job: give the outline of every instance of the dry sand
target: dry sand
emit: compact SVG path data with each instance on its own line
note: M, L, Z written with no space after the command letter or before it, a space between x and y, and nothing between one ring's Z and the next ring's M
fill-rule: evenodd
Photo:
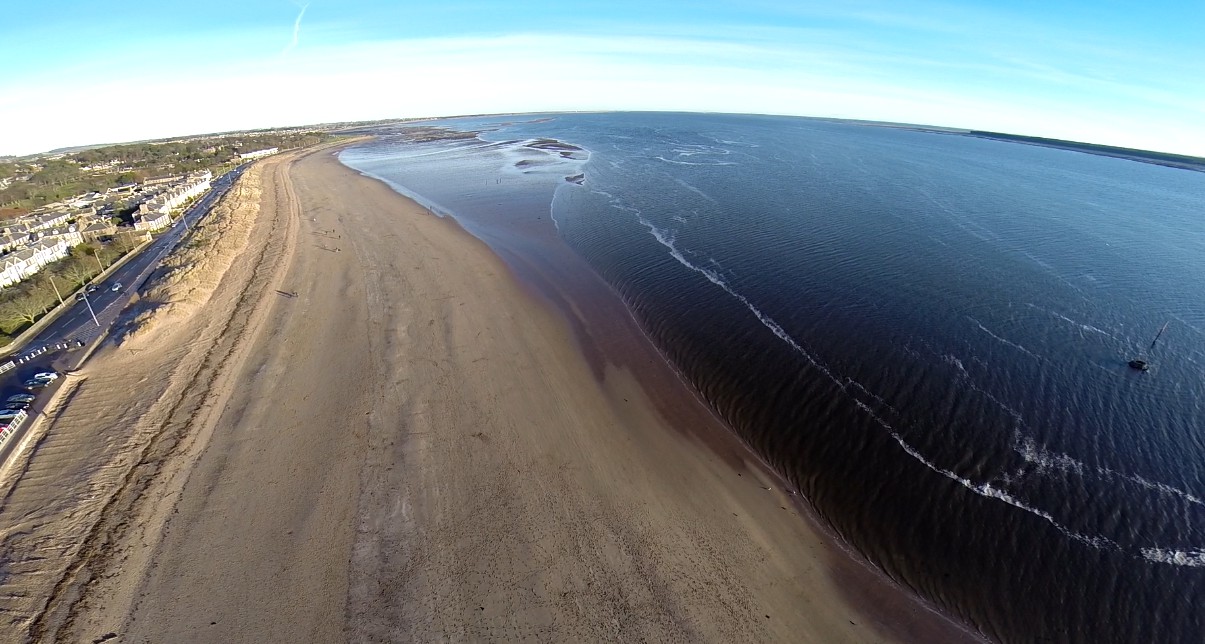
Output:
M147 288L115 339L67 383L21 456L5 468L0 490L0 609L7 619L4 640L171 642L518 640L557 641L930 641L968 637L843 552L743 450L662 362L641 375L595 360L563 316L513 279L502 261L451 221L434 217L381 184L355 174L324 151L276 156L256 165ZM653 396L641 386L651 373L667 382ZM654 354L642 337L628 339Z

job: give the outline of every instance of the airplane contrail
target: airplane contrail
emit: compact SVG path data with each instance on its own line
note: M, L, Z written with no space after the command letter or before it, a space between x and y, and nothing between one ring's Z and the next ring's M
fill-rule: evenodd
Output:
M293 28L292 38L290 42L282 52L282 55L288 53L298 45L301 22L306 11L309 5L307 4L301 6L301 9L295 20Z

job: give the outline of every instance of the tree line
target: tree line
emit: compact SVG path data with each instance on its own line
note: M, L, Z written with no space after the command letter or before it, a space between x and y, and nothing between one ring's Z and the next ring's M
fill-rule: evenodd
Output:
M128 235L118 235L110 244L88 243L78 245L72 249L70 256L48 265L31 278L5 288L0 288L0 346L7 345L17 335L26 329L61 302L67 301L85 284L135 247L137 243Z
M240 162L239 154L272 147L287 149L312 145L328 140L331 136L324 132L307 132L261 133L175 141L113 145L81 151L55 159L0 163L0 179L7 177L25 177L0 190L0 206L15 215L44 205L89 192L103 192L109 188L139 182L149 178L209 170L217 175Z

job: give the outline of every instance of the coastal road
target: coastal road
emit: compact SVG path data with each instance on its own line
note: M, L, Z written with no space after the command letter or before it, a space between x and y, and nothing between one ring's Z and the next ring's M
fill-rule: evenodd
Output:
M244 164L214 181L211 189L184 212L176 222L137 255L96 285L96 291L86 295L87 303L74 294L67 310L9 358L19 363L17 367L0 375L0 401L25 390L23 383L35 373L48 370L64 371L77 368L89 345L97 341L110 327L141 285L158 266L163 257L177 246L187 233L229 189L246 168ZM37 416L43 413L47 402L62 383L61 378L48 387L34 392L37 396L22 427L7 438L0 447L0 464L5 463ZM85 347L76 347L77 342L83 342Z
M207 213L212 206L229 188L245 168L241 166L215 181L211 190L195 203L166 231L145 248L138 255L97 285L98 290L86 296L88 301L77 301L61 316L28 343L28 350L78 340L88 343L96 339L113 322L120 311L130 300L137 289L167 253L174 249L189 229ZM96 315L97 321L93 320L88 304Z

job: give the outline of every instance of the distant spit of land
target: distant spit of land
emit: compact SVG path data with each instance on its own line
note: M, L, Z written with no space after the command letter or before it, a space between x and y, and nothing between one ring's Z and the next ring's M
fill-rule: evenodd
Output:
M966 136L1048 147L1117 158L1196 171L1205 172L1205 158L1192 156L1057 139L959 128L860 120L821 118L820 120L839 123L912 130L940 134Z
M1043 146L1118 158L1197 171L1205 173L1205 158L1135 149L1029 136L971 130L964 133L969 136Z

